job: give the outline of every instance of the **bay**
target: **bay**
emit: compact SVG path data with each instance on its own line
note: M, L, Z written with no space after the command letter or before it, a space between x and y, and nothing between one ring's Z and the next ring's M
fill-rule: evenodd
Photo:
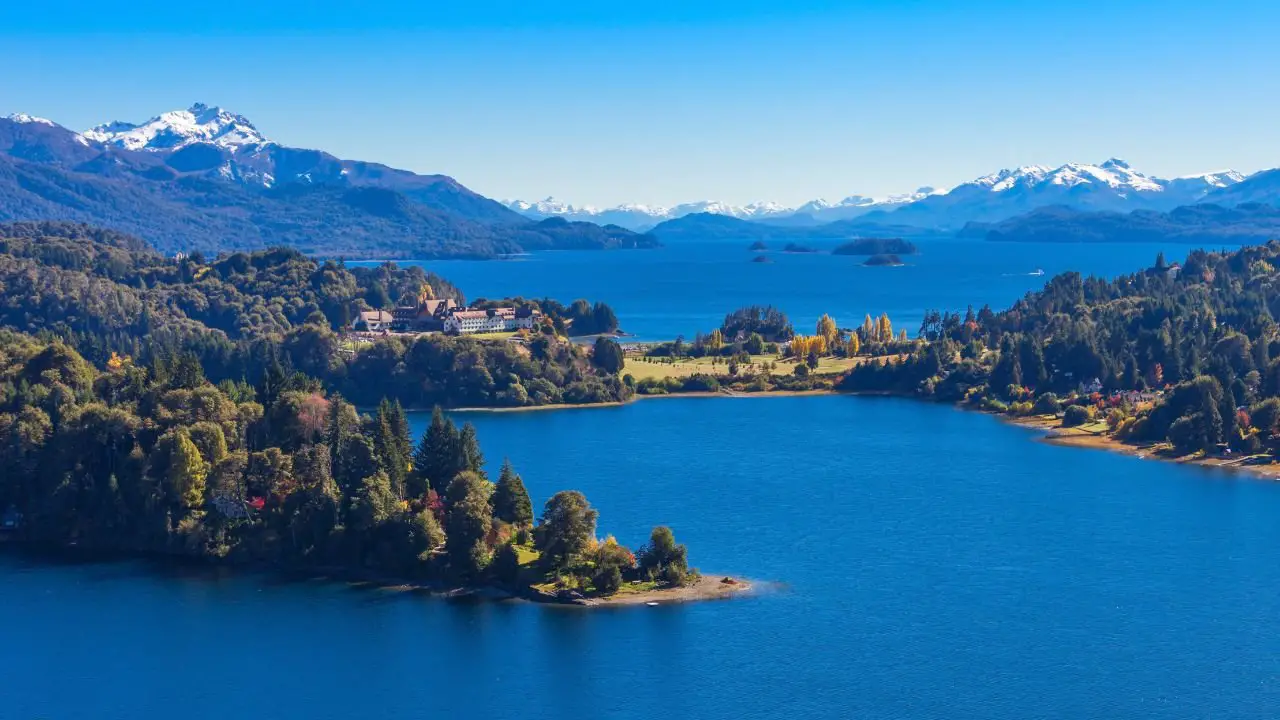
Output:
M581 610L513 603L457 602L315 582L293 583L256 576L158 573L140 564L56 565L0 554L0 716L20 718L425 717L630 718L1072 718L1269 717L1280 704L1280 522L1280 485L1241 476L1035 442L1033 433L986 416L908 400L813 396L733 399L655 398L616 408L457 415L476 425L492 471L509 455L539 504L557 489L581 488L601 512L601 531L636 546L654 523L670 524L702 570L753 577L763 590L750 598L682 606Z
M914 241L922 251L901 267L862 267L865 258L817 253L768 252L771 263L753 263L748 240L712 240L684 242L653 250L543 252L501 261L435 261L418 263L446 277L464 291L469 299L506 297L551 298L567 303L579 298L611 304L624 331L649 342L714 330L729 311L752 304L772 304L789 314L799 331L811 332L821 314L830 313L845 327L860 325L865 314L888 313L897 328L905 328L914 336L927 309L963 312L970 303L978 310L985 302L998 310L1041 286L1055 274L1071 270L1108 278L1151 266L1160 251L1171 262L1183 260L1191 247L1183 244L1035 244L926 239ZM814 249L829 251L837 242L812 242Z

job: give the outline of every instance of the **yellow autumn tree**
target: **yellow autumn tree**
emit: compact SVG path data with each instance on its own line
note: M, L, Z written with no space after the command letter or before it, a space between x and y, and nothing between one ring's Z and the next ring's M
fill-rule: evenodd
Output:
M875 334L876 328L870 315L868 313L865 317L862 327L863 334L867 341L873 342L877 339Z
M876 336L878 341L884 343L893 341L893 331L891 322L887 314L882 314L878 320L877 325L877 331Z
M833 318L828 314L824 313L817 322L816 331L816 335L823 337L825 339L828 346L834 346L839 333L837 324Z
M849 339L846 354L850 357L858 355L861 349L861 345L857 333L851 333Z
M899 333L899 341L905 343L909 341L908 335L906 330L902 329Z
M706 339L706 345L709 350L714 353L719 352L722 348L724 344L723 339L723 335L720 329L714 329Z
M419 305L425 304L426 301L432 300L436 299L434 291L430 284L426 283L422 283L418 295L418 299Z

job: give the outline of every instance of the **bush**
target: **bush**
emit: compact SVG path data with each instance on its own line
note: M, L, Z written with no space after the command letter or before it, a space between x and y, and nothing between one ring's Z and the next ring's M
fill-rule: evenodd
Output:
M1062 423L1063 427L1075 427L1087 423L1091 418L1091 414L1088 408L1078 405L1071 405L1066 409Z
M1005 413L1009 411L1009 406L999 399L990 397L984 397L981 403L981 407L985 410L998 413Z
M593 575L592 582L597 593L603 595L611 595L617 592L621 587L623 580L620 569L617 566L611 565L600 569Z
M499 583L508 586L515 586L518 582L520 573L519 558L512 544L505 544L499 548L494 557L491 567L494 577Z
M1009 414L1016 416L1026 416L1031 414L1033 410L1033 406L1031 402L1022 401L1024 402L1016 402L1011 404L1008 410Z
M1051 414L1055 415L1061 412L1061 403L1055 394L1051 392L1046 392L1036 398L1034 406L1034 412L1041 414Z

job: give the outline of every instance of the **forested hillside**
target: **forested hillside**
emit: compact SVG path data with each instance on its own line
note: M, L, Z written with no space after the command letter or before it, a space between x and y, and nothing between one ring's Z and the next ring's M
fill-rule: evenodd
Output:
M410 407L480 406L617 401L630 393L615 375L596 371L587 352L558 336L553 326L526 346L461 337L427 336L382 339L355 347L345 347L338 333L358 311L423 296L464 300L460 291L444 279L415 267L349 268L336 261L318 261L286 248L234 254L209 261L198 254L174 261L151 252L136 238L77 225L47 223L0 226L0 326L64 340L100 368L115 354L148 366L167 363L184 354L194 354L210 379L259 382L269 374L305 373L360 405L373 405L386 395ZM541 305L550 310L564 307L547 301Z
M1122 440L1169 443L1175 453L1279 450L1276 435L1280 418L1280 365L1276 313L1280 311L1280 242L1228 252L1193 251L1183 266L1167 266L1162 257L1148 270L1108 280L1065 273L1003 312L929 313L914 351L899 362L863 364L846 377L843 388L858 391L890 391L971 404L1016 415L1064 412L1067 426L1097 421Z

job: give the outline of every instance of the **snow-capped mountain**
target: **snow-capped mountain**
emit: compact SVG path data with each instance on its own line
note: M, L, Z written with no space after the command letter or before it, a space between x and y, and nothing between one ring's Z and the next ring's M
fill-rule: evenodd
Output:
M549 197L543 200L534 202L520 200L506 201L507 207L532 219L545 219L551 217L561 217L569 220L618 225L630 229L645 229L664 221L698 213L725 215L741 219L762 219L793 214L794 210L775 203L762 202L739 206L715 201L703 201L686 203L670 207L638 204L626 204L605 208L590 206L577 206Z
M1079 209L1127 211L1138 209L1167 210L1208 200L1245 179L1241 173L1229 170L1165 179L1141 173L1122 160L1113 158L1099 164L1068 163L1059 167L1031 165L1001 170L944 190L924 186L911 193L878 198L854 194L834 203L820 198L792 208L769 202L739 206L707 200L668 207L631 204L602 209L589 206L576 206L549 198L539 202L511 201L507 207L536 219L557 216L600 223L610 223L636 229L697 213L707 213L743 219L790 225L818 224L858 218L931 228L958 228L971 221L996 222L1048 205L1062 205Z
M798 207L791 207L772 202L759 202L742 205L737 205L716 201L701 201L684 203L669 207L656 205L626 204L605 208L590 206L578 206L549 197L535 202L516 200L505 203L511 209L533 219L556 217L605 224L613 224L635 230L649 228L662 222L700 213L722 215L744 220L763 221L781 220L801 216L811 223L826 222L855 217L875 209L888 208L917 199L933 192L932 188L923 188L915 193L879 199L860 196L852 196L836 203L823 200L815 200Z
M19 112L10 114L5 118L11 121L21 124L39 124L56 127L57 124L45 118L37 117L24 113Z
M174 150L196 143L207 143L234 150L249 146L267 145L269 141L244 117L214 106L196 103L188 109L166 112L140 124L118 121L102 124L82 133L86 139L129 150L161 151Z
M1057 167L1033 165L1004 170L974 179L945 192L932 194L893 209L868 214L868 220L891 219L896 223L939 228L960 227L969 222L996 222L1046 206L1059 205L1082 210L1104 210L1124 212L1140 209L1165 210L1202 201L1211 193L1239 182L1244 176L1231 170L1173 179L1162 179L1136 171L1123 160L1113 158L1097 165L1070 163Z

